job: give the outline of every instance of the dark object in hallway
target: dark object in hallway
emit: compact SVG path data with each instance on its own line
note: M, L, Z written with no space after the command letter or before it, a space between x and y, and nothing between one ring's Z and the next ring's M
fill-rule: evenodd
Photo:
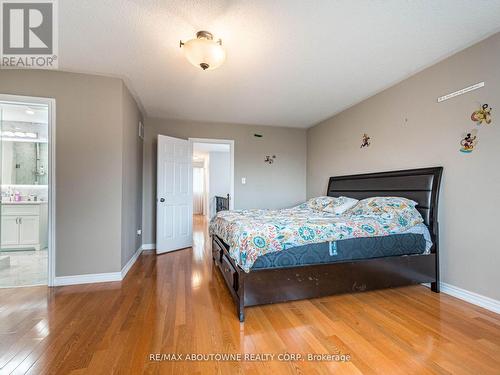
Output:
M327 195L332 197L345 196L360 199L378 196L391 196L404 197L417 202L416 208L421 214L425 224L429 228L433 244L429 254L365 259L360 260L272 269L256 269L246 274L229 255L229 246L217 236L212 237L212 252L214 261L220 270L236 304L240 321L244 321L244 308L250 306L326 296L335 294L396 287L415 284L430 283L432 291L439 292L439 247L438 206L439 190L443 167L429 168L333 177L329 181Z
M226 197L215 196L216 202L216 212L222 211L225 210L229 210L229 204L230 196L228 193Z

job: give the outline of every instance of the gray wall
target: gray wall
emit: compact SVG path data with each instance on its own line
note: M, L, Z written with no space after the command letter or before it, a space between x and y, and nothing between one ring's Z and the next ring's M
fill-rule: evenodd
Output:
M146 134L144 146L144 187L143 225L144 233L143 244L155 243L155 230L156 220L155 216L156 182L156 139L158 134L166 135L186 139L190 137L217 139L231 139L235 141L235 208L280 208L292 206L304 201L305 197L306 159L306 131L302 129L231 124L221 124L183 121L176 120L146 119ZM276 162L272 165L264 163L265 155L277 155ZM241 184L241 177L247 177L247 185ZM262 138L253 137L255 133L263 134Z
M440 215L442 280L447 283L500 300L500 239L497 220L500 201L500 150L500 33L445 60L308 130L307 135L307 195L310 197L326 193L328 176L440 165L444 166L444 176L441 194ZM471 154L459 153L461 136L465 131L477 127L470 119L471 113L478 108L480 103L489 103L493 108L493 125L482 127L479 131L479 142L476 150ZM440 104L436 103L437 97L484 80L487 85L481 89L449 100ZM365 131L372 139L372 146L360 150L361 138Z
M98 76L52 71L0 70L0 93L8 94L56 98L56 164L57 168L56 179L56 214L57 218L56 235L56 275L61 276L93 273L116 272L121 270L122 197L123 151L123 82L118 79Z
M137 230L142 228L142 181L143 159L143 143L138 134L138 127L139 121L142 121L142 115L135 101L124 83L122 86L123 102L122 113L123 137L122 142L123 146L122 161L122 213L121 254L121 266L123 267L139 248L142 244L142 237L137 235Z

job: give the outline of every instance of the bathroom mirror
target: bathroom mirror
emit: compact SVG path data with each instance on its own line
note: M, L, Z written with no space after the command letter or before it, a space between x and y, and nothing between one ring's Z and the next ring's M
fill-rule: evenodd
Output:
M39 142L13 141L2 140L2 184L19 185L48 185L48 152L47 143Z

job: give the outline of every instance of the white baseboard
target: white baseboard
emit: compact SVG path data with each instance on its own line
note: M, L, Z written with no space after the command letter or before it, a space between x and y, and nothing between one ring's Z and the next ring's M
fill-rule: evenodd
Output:
M135 263L141 254L143 250L143 249L142 245L134 254L123 268L121 271L121 275L122 279L124 279L128 272Z
M496 313L500 314L500 301L457 287L453 285L441 282L440 285L440 291L444 293L452 296L475 305L486 309ZM425 286L430 288L430 284L421 284Z
M494 312L500 314L500 301L496 300L492 298L481 295L446 283L440 283L441 291L445 293L460 299Z
M152 250L156 249L156 244L154 243L150 243L152 244L143 244L142 246L142 250Z
M95 283L117 281L121 281L122 277L121 272L109 272L111 273L87 274L81 275L65 276L55 277L54 286L62 286L82 284Z
M143 250L142 245L134 254L120 272L101 273L95 274L90 274L67 276L56 277L54 282L54 286L63 286L83 284L96 283L119 281L123 280L128 272L130 270L141 254Z

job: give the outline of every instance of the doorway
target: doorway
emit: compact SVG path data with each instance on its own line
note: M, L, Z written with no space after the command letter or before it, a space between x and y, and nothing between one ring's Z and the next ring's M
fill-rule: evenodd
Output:
M230 210L234 208L234 140L192 139L187 140L158 134L157 143L157 152L156 227L156 254L161 254L190 247L193 243L193 211L197 212L197 217L208 218L213 217L216 211L215 200L215 194L229 195L230 200L228 206ZM217 155L211 153L224 153L226 162L222 168L214 165ZM195 144L208 157L200 159L201 155L193 154L193 148ZM224 187L220 189L213 188L212 183L217 184L221 181L225 181ZM216 172L224 174L225 178L215 174ZM195 179L196 187L192 186ZM196 189L196 196L192 193ZM193 171L193 165L197 169Z
M222 209L234 209L234 140L227 140L191 138L193 154L193 215L203 216L208 220L214 217L217 212Z
M0 288L4 288L39 285L52 285L54 277L54 216L53 194L54 190L54 144L55 120L54 116L55 102L51 99L4 95L0 95L0 180L1 184L0 219Z

